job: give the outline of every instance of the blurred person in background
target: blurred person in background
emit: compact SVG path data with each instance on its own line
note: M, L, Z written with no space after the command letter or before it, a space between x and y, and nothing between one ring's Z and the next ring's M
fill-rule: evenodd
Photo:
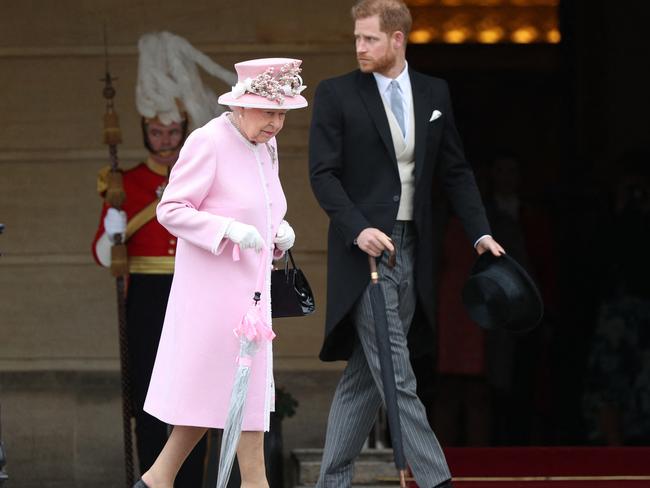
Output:
M601 269L603 297L599 311L588 358L583 407L590 443L611 445L650 445L650 260L646 254L650 236L650 154L646 151L635 151L624 154L617 166L619 173L615 183L607 227L601 235L605 239L601 262L593 263Z

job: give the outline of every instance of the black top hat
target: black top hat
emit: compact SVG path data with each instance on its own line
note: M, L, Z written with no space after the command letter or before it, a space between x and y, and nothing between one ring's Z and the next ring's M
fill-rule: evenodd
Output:
M541 321L543 314L543 303L539 292L534 282L525 270L512 258L506 254L497 257L488 251L479 256L473 267L470 276L462 289L462 297L465 308L472 319L485 329L502 329L512 332L525 332L532 329Z

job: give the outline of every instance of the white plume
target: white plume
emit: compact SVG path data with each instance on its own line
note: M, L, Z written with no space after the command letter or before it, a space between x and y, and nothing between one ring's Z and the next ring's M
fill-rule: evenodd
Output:
M164 31L145 34L140 38L138 45L139 53L138 79L136 87L136 103L138 111L142 116L150 118L158 116L162 123L180 122L182 118L176 103L176 98L182 102L189 115L191 129L201 126L222 112L214 92L202 83L197 65L201 66L205 71L232 86L237 82L236 74L224 68L193 47L185 38Z

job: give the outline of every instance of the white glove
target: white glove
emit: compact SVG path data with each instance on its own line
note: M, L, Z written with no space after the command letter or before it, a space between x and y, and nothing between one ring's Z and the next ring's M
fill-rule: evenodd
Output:
M122 238L122 242L124 242L126 228L127 226L127 217L125 212L111 207L108 210L103 221L104 228L108 236L109 240L113 243L115 234L121 234Z
M276 236L273 241L277 249L282 251L286 251L293 247L295 240L295 233L294 231L287 221L283 220L279 226L277 231Z
M228 226L224 235L233 242L239 245L241 249L246 249L253 248L256 252L260 252L264 246L264 241L261 236L256 227L235 221L232 221Z

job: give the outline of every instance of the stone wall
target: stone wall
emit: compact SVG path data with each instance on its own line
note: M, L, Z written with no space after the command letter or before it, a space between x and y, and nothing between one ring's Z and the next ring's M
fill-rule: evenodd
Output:
M101 143L103 105L101 79L105 71L103 25L108 33L111 73L118 77L116 103L125 139L118 152L123 166L129 167L145 155L134 100L138 36L151 30L168 30L184 37L220 64L230 68L237 61L270 55L302 58L309 101L319 80L354 68L349 1L299 2L284 0L253 2L190 0L179 2L108 0L64 0L53 2L37 0L24 2L4 2L0 21L0 219L7 227L0 240L0 399L4 442L8 456L7 470L17 486L69 486L119 486L122 480L117 325L114 282L107 271L95 265L89 253L101 203L95 192L95 175L107 162L107 150ZM285 422L285 448L320 446L331 392L340 365L324 365L317 360L324 315L326 217L316 204L308 184L306 148L311 109L291 113L279 138L281 174L289 205L288 218L297 233L296 258L309 277L317 297L318 312L312 318L277 320L276 365L279 386L284 384L301 402L297 416ZM218 94L230 88L218 81L209 81Z

